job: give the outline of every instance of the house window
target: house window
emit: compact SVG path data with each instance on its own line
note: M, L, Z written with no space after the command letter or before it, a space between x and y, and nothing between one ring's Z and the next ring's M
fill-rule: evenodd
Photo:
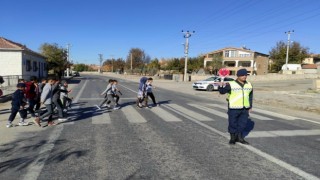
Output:
M225 51L225 57L229 57L229 51Z
M31 62L30 60L26 60L26 71L30 71L32 69Z
M229 50L225 51L225 57L236 57L236 51L234 50Z
M38 69L37 62L35 61L33 61L33 70L35 73Z
M224 63L226 67L235 67L236 63L234 62L226 62Z
M251 62L239 62L239 67L251 67Z

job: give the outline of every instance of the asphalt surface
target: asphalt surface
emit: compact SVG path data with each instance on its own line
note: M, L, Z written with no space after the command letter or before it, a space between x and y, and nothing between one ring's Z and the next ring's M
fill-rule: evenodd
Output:
M173 85L160 85L153 90L160 107L138 109L135 105L138 81L119 80L119 88L122 92L121 100L122 108L117 110L98 109L94 106L102 100L100 94L106 86L109 77L88 75L80 78L72 79L70 85L73 89L74 102L73 109L68 113L71 120L52 127L39 128L35 126L25 127L3 128L5 124L3 120L8 115L8 111L1 111L1 136L6 138L1 142L0 153L0 179L320 179L320 124L316 119L299 117L258 108L252 116L247 128L247 139L251 145L247 146L237 144L233 146L228 144L228 140L226 112L226 104L222 96L211 97L212 93L194 91L191 95L183 92L186 88L174 89Z

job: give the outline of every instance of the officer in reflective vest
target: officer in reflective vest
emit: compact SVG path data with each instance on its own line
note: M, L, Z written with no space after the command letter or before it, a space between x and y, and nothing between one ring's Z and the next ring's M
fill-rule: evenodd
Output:
M229 123L228 127L228 131L230 134L230 139L229 144L234 144L237 142L244 144L250 144L244 140L243 134L242 134L247 125L249 114L252 108L253 90L251 83L246 81L247 77L247 69L241 69L237 71L237 79L226 84L226 83L222 82L219 87L220 94L224 94L228 93L228 99L227 97L228 105L228 119Z

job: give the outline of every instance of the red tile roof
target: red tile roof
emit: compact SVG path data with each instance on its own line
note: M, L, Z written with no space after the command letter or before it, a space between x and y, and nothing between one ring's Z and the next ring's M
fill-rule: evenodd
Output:
M44 57L42 54L36 52L31 50L32 49L27 48L26 46L16 42L14 42L5 38L1 37L0 38L0 50L2 49L6 49L10 50L11 49L20 50L24 50L30 52L39 56Z
M304 64L303 66L302 64L302 69L317 69L317 64Z
M2 37L0 37L0 48L3 49L25 49L26 47L20 44L9 40Z

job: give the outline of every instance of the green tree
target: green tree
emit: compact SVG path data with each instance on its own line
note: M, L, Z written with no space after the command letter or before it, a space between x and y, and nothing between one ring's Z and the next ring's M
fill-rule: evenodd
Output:
M177 58L172 58L174 59L168 60L166 68L166 70L175 70L179 72L182 72L182 70L184 67L182 64L185 62L181 59Z
M156 57L156 59L152 60L151 61L147 66L148 72L148 74L153 76L153 75L157 74L160 69L160 66L159 61Z
M273 60L273 63L271 71L277 71L281 70L281 68L286 62L286 57L287 45L284 41L280 41L278 42L277 42L276 46L272 48L269 52L270 56L270 59ZM301 46L300 43L296 42L294 42L290 44L289 51L288 60L288 64L301 64L304 59L309 56L309 48Z
M218 74L218 70L222 68L223 66L222 62L223 60L222 56L220 55L215 55L212 57L212 61L207 63L207 67L209 67L206 69L210 71L210 74L214 74L216 75Z
M203 68L204 57L192 57L188 59L188 65L187 63L188 69L188 71L196 71L200 69L201 68Z
M82 63L80 64L74 64L73 66L73 70L76 71L80 72L85 71L89 71L90 69L91 68L87 65Z
M113 71L116 72L120 71L122 72L124 70L125 66L125 61L121 58L119 58L115 60L113 59L108 59L103 62L103 66L111 67L109 68L110 72L112 69L112 65L113 67Z
M135 69L142 69L145 65L146 61L147 61L145 52L141 49L137 48L132 48L129 52L128 56L127 57L126 64L126 68L129 69L131 68L131 59L132 61L132 68Z
M48 70L54 71L53 72L54 74L59 76L60 77L62 76L64 72L70 65L67 60L67 50L58 46L56 43L52 44L45 43L40 46L40 51L42 55L43 55L48 59L46 59L48 66Z

